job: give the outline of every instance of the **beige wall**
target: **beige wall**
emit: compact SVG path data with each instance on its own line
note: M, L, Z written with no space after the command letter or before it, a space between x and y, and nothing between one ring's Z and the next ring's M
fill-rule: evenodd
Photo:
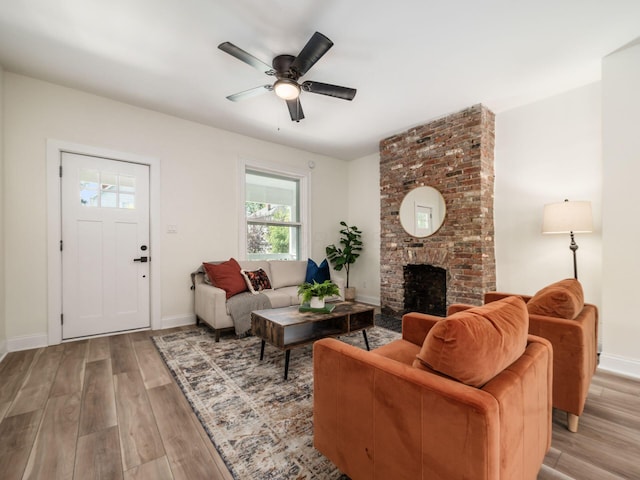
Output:
M307 168L310 161L315 162L311 183L312 243L311 256L324 259L324 247L333 240L337 224L346 215L348 166L343 161L257 140L19 75L5 72L4 79L5 105L5 202L10 206L5 215L6 277L13 280L6 283L6 332L8 340L47 336L46 234L46 139L53 139L157 158L161 163L161 239L162 259L161 274L162 294L161 315L165 323L192 318L193 312L189 273L204 260L223 259L238 255L239 213L237 209L238 161L244 159ZM167 234L167 225L176 225L178 234Z
M3 142L4 122L4 110L3 106L4 92L3 85L4 71L0 65L0 359L6 351L5 292L5 265L4 261L5 257L4 240L4 198L5 194L4 175L4 146Z
M633 43L606 57L603 62L602 80L603 88L603 299L602 316L604 320L604 350L601 359L601 367L627 374L640 377L640 323L636 305L639 288L640 257L637 246L640 235L640 189L637 182L640 177L640 149L637 144L640 131L640 88L640 38Z
M349 182L348 203L349 207L347 223L351 225L356 225L363 233L362 237L364 248L361 255L352 268L350 275L350 285L356 287L356 299L379 305L380 299L380 183L379 154L378 153L349 162Z
M561 279L573 277L573 266L569 235L541 235L543 205L568 199L592 201L594 232L589 234L576 234L578 273L588 302L600 305L602 288L601 181L602 170L601 149L601 106L600 83L595 83L524 106L501 113L496 116L495 187L495 219L497 288L502 291L526 294L533 294L545 285Z

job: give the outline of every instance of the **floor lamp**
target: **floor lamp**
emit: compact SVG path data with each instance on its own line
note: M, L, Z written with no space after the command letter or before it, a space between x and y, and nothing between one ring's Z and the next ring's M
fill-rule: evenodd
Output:
M566 200L562 202L544 205L542 234L552 234L569 233L571 241L569 247L573 254L574 278L578 280L576 253L578 246L575 241L574 233L588 233L593 231L591 202L585 201L572 201Z

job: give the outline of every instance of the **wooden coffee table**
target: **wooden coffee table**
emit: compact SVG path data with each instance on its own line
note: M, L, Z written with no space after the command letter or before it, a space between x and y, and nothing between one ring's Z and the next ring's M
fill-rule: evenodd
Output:
M263 360L265 344L266 342L275 347L285 351L285 360L284 379L288 379L288 372L291 348L302 346L323 338L344 335L355 331L362 330L367 350L369 350L369 346L366 329L374 326L374 306L353 302L337 302L333 311L329 313L309 312L299 312L299 306L253 311L251 315L252 323L252 333L261 339L261 345L260 360Z

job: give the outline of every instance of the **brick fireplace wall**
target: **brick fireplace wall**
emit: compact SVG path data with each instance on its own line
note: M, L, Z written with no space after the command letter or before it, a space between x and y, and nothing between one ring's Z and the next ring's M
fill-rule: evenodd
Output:
M384 314L397 316L404 313L404 266L410 264L426 264L444 268L447 273L447 305L454 303L482 304L484 292L495 289L494 225L493 220L495 115L481 104L466 109L380 141L381 243L381 307ZM446 215L442 227L430 237L416 238L406 233L400 223L399 213L400 205L406 193L419 186L430 186L438 189L445 199Z

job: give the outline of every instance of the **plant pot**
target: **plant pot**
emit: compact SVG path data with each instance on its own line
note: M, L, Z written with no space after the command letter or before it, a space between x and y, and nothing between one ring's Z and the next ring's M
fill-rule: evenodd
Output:
M324 298L316 297L312 297L310 301L310 305L308 305L312 308L318 308L320 309L325 307L325 300Z
M346 301L354 301L356 296L356 288L354 287L345 287L344 292L344 297Z

